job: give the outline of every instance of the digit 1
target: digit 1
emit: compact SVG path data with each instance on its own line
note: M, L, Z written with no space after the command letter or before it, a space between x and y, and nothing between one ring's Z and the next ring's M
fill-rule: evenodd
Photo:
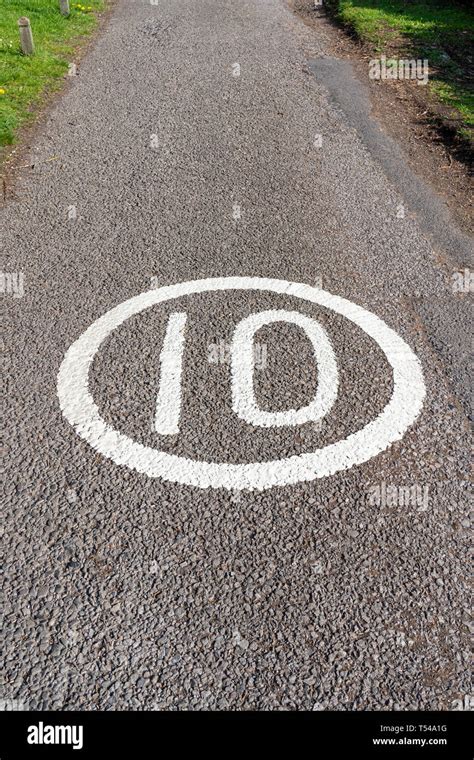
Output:
M156 432L161 435L173 435L179 433L179 421L181 409L181 390L182 362L184 346L184 330L187 317L186 313L172 313L169 318L162 349L160 355L160 375L159 388L156 401L155 417L154 424Z

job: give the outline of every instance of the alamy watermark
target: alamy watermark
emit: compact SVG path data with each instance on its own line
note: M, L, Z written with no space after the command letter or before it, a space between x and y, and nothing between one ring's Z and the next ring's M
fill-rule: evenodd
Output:
M208 344L208 362L211 364L217 364L222 365L231 363L231 355L232 357L231 345L222 340L218 342ZM267 359L267 345L256 342L253 345L253 354L254 364L257 369L263 369L266 367Z
M428 83L429 73L428 59L388 59L384 54L379 58L369 60L369 78L376 80L416 80L418 85L425 85Z
M21 700L9 698L0 699L0 712L9 711L22 711L29 710L25 702Z
M474 711L474 695L469 695L465 694L464 699L454 699L451 705L451 709L455 711Z
M24 296L24 276L23 272L2 272L0 274L0 292L5 295L10 295L16 298L20 298Z
M429 485L425 486L418 484L403 486L388 484L384 481L369 488L368 495L369 502L372 506L391 507L416 507L419 512L428 510L429 491Z
M469 293L474 291L474 273L467 268L462 271L456 272L452 274L451 280L452 284L452 289L454 293Z

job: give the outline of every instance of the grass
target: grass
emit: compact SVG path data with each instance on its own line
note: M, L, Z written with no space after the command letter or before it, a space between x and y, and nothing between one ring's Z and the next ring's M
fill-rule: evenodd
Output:
M0 147L13 143L19 126L31 119L45 95L59 88L77 46L93 29L97 22L95 11L103 10L104 0L87 0L83 3L77 3L72 0L70 17L63 17L59 11L59 0L1 0L0 25ZM20 51L17 21L23 15L30 19L36 51L34 56L24 56Z
M350 27L360 39L370 44L377 53L388 53L393 58L398 52L402 57L407 55L428 59L430 71L429 91L437 100L445 105L459 125L458 130L460 134L472 134L474 123L474 91L472 85L472 51L474 47L474 12L468 8L467 0L463 3L450 0L328 0L328 4L339 20Z

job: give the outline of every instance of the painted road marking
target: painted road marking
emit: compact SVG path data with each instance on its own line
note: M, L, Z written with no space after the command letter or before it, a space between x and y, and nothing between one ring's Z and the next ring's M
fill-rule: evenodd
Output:
M313 319L301 313L282 310L268 310L253 314L244 319L236 326L231 346L232 392L233 411L248 424L265 427L299 425L311 421L317 421L323 418L331 409L337 397L338 385L338 373L337 364L332 346L325 330ZM312 344L318 367L318 385L315 396L311 403L299 409L276 412L263 411L259 408L255 399L253 378L254 374L254 335L262 326L278 322L288 322L303 328Z
M59 371L57 388L60 405L65 418L72 424L78 434L96 450L113 461L151 477L203 488L214 488L262 490L275 486L282 486L329 476L369 460L403 437L421 411L426 392L420 361L403 339L374 314L343 298L304 284L258 277L228 277L190 281L148 291L132 298L112 309L93 323L67 351ZM312 452L272 461L241 464L198 461L170 454L141 444L116 430L103 419L89 391L88 382L89 370L95 355L106 338L130 317L160 303L192 294L228 290L268 291L298 298L325 307L350 320L375 341L384 353L393 370L393 391L390 401L378 416L358 431L341 440Z
M293 426L320 420L330 411L337 397L338 383L337 363L332 346L325 330L313 319L301 313L282 310L269 310L253 314L239 322L235 329L231 347L232 387L232 409L239 417L252 426L270 427ZM299 326L305 331L312 345L318 367L318 384L315 396L311 403L298 409L275 412L261 411L256 400L254 390L254 335L261 327L278 322L285 322ZM155 417L155 431L162 435L175 435L179 433L179 423L181 408L182 364L184 345L184 329L187 317L186 313L172 313L169 318L160 358L161 370Z
M155 429L157 433L164 435L174 435L179 433L179 422L181 406L181 389L182 361L184 346L184 330L187 317L186 313L175 313L170 315L165 336L162 350L160 354L160 377L159 390L156 401L155 422Z

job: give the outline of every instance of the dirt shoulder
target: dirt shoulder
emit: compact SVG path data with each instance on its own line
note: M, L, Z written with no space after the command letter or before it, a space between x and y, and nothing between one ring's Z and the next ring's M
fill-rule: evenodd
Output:
M442 126L443 122L434 119L425 88L418 86L416 81L404 80L375 80L368 77L369 61L374 58L374 50L351 36L321 9L315 9L313 0L288 0L290 8L309 26L323 33L327 43L327 54L342 59L349 60L358 79L368 88L373 116L378 120L387 134L397 140L411 169L429 184L448 206L454 219L464 232L474 233L472 174L463 145L456 140L453 132Z

